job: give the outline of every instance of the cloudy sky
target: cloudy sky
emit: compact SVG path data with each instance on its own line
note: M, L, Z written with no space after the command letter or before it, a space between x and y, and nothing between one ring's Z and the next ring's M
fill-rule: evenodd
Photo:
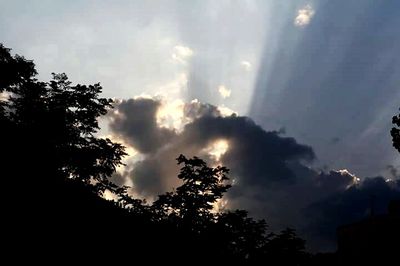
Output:
M311 246L323 243L325 248L332 248L335 226L362 218L368 211L368 199L372 194L377 195L377 208L383 212L389 198L399 197L400 185L399 177L400 155L392 148L390 139L391 118L400 106L400 33L400 1L350 0L324 0L206 1L100 1L0 0L0 42L36 63L40 79L48 80L53 72L64 72L76 83L102 83L105 96L117 99L117 106L102 123L102 134L123 142L128 148L127 168L120 169L114 178L117 183L132 185L132 194L151 199L156 195L177 186L175 158L181 153L201 156L213 164L223 163L230 168L234 185L221 206L250 209L252 215L265 218L273 228L294 226L308 239Z

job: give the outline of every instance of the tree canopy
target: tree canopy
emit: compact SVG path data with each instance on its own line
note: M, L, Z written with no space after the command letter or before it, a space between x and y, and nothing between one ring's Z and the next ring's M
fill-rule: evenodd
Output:
M33 63L20 56L10 56L10 50L0 45L0 92L2 92L0 121L3 134L2 149L4 156L3 162L6 167L4 176L8 185L12 187L22 189L24 197L32 200L49 197L53 199L63 201L59 196L63 195L65 180L72 180L81 181L79 185L85 185L93 191L99 192L106 187L115 189L108 179L119 165L125 153L123 146L108 139L99 138L94 135L99 128L97 118L106 114L108 109L112 107L112 100L99 97L102 88L99 84L89 85L72 85L65 74L53 74L53 79L49 82L41 82L36 79L36 71ZM93 182L96 186L87 186ZM41 204L37 204L36 208L40 208Z

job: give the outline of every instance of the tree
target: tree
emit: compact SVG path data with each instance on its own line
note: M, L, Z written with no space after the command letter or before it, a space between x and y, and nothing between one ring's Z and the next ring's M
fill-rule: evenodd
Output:
M247 211L241 210L217 212L212 210L217 200L221 199L230 187L227 183L229 179L227 175L230 171L225 167L208 167L205 161L197 157L189 158L181 155L177 158L178 164L182 165L178 178L184 183L174 191L160 195L151 207L154 212L154 218L157 223L166 225L165 230L160 238L169 240L163 243L163 247L169 254L180 250L180 259L184 260L196 258L196 262L235 263L241 265L256 265L264 261L284 265L305 265L308 261L308 255L305 251L305 241L298 237L293 229L286 229L279 234L267 233L267 225L265 220L256 220L248 216Z
M178 220L181 224L196 230L203 226L206 223L213 220L214 214L211 212L217 200L221 199L223 195L231 186L225 182L228 181L227 173L230 171L225 167L218 166L214 168L210 167L202 160L197 157L187 159L184 155L180 155L177 159L179 165L183 164L178 177L184 183L174 191L159 196L158 200L154 202L155 211L160 214L162 219L166 217L172 220Z
M65 74L53 74L53 79L47 83L36 80L37 73L33 63L18 55L12 56L9 49L0 44L0 106L1 150L3 201L7 207L2 209L3 226L13 232L10 239L4 239L6 243L16 242L40 247L48 254L54 247L64 255L77 255L76 250L81 250L88 254L105 250L112 256L135 252L136 258L150 252L158 256L176 254L176 260L182 262L195 258L197 262L212 262L248 264L268 260L272 250L278 254L289 257L301 255L303 242L290 230L272 239L266 233L267 226L264 220L255 220L242 210L218 212L213 208L230 187L227 167L210 167L198 157L188 158L181 154L176 160L181 167L178 177L183 183L176 190L162 195L151 205L140 199L130 198L125 187L118 187L108 180L125 155L123 146L108 139L95 136L99 128L97 119L112 108L112 100L99 97L102 90L101 84L87 85L72 85ZM117 196L117 202L106 201L99 196L108 189ZM133 240L128 246L124 243L128 238ZM128 229L117 233L118 228Z
M267 225L265 220L255 220L248 216L248 212L244 210L236 210L234 211L230 211L219 213L215 229L213 234L219 237L219 241L215 241L220 246L226 249L225 253L231 258L232 262L252 262L260 260L262 257L263 249L269 237L266 235Z
M95 203L106 208L111 208L109 203L102 200L97 196L107 189L114 191L120 189L109 181L109 179L125 154L123 146L108 139L96 137L96 133L99 128L97 120L99 116L105 115L112 106L112 100L99 97L102 88L99 84L89 85L72 85L65 74L53 74L53 79L49 82L41 82L36 79L37 72L33 63L18 55L12 57L10 50L0 44L0 92L2 96L0 100L0 117L3 175L3 185L13 199L12 210L29 203L30 208L25 210L32 212L39 212L44 215L50 213L70 217L74 214L86 215L93 214L95 209L89 205Z
M398 115L394 116L393 115L392 122L394 126L391 130L391 134L394 148L398 150L400 153L400 112Z
M292 265L307 265L309 254L305 250L305 241L297 236L294 229L286 228L288 229L283 230L278 234L270 234L269 239L264 247L265 257L272 261L281 265L287 266Z

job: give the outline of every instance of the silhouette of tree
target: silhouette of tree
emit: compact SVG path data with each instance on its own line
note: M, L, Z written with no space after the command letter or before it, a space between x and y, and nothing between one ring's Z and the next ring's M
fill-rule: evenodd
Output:
M184 155L180 155L177 159L179 165L183 164L178 177L184 183L174 191L159 196L158 200L154 202L155 209L162 217L166 217L173 220L179 220L185 225L193 229L203 226L204 223L213 220L214 215L211 211L214 207L217 200L222 198L223 194L232 186L225 184L228 179L226 175L229 171L226 167L218 166L214 168L209 168L204 161L196 157L188 159Z
M196 157L190 158L180 155L177 159L179 164L183 164L178 176L184 183L174 191L159 196L152 206L156 220L167 224L168 231L174 234L165 236L165 238L174 240L167 243L169 252L180 250L186 259L196 257L196 262L211 261L225 263L234 263L244 265L255 265L263 261L270 261L284 265L305 265L308 261L309 257L305 250L305 242L295 234L295 230L287 229L276 235L271 233L267 234L267 225L265 220L255 220L248 216L247 211L243 210L220 212L212 211L216 201L222 198L224 193L231 187L228 183L228 169L220 166L213 168L207 166L206 162ZM197 256L202 253L202 257Z
M306 265L309 258L309 254L305 250L305 241L297 236L294 229L287 228L279 233L278 235L273 234L269 236L270 238L264 248L266 257L270 259L275 262L279 262L279 265Z
M235 210L234 212L230 211L219 213L218 216L215 232L212 232L219 237L218 245L225 248L227 253L231 258L232 262L252 262L260 260L263 256L263 249L269 237L266 235L267 225L265 220L254 220L253 218L249 217L247 211L243 210Z
M391 134L394 148L396 148L400 153L400 112L398 115L394 116L393 115L392 122L394 126L391 130Z
M120 144L114 143L110 140L97 137L96 133L99 128L97 118L105 114L112 106L112 100L99 97L102 89L99 84L89 85L72 85L65 74L53 74L53 79L49 82L41 82L36 79L37 73L33 63L17 55L12 57L10 50L0 45L0 114L3 186L6 191L2 197L12 198L7 207L9 216L16 220L31 220L26 226L25 234L32 233L52 223L64 228L63 238L68 235L66 230L77 231L75 235L82 233L81 224L72 221L79 220L83 223L95 223L97 218L106 217L110 214L125 216L123 208L116 208L114 203L106 201L99 197L105 190L121 193L121 190L107 179L113 174L117 166L121 164L121 159L125 154L124 149ZM37 217L33 221L31 217Z
M225 211L216 210L215 205L230 187L227 167L209 167L205 161L196 157L188 158L181 154L176 160L181 167L178 177L183 183L176 190L160 195L153 204L147 204L144 200L132 198L128 193L127 187L118 187L108 179L116 170L125 154L123 146L108 139L95 136L99 128L97 119L112 108L112 100L99 97L102 88L99 84L89 85L72 85L65 74L54 74L51 82L41 82L36 79L37 72L33 63L18 55L12 56L9 49L0 44L0 118L2 157L2 184L7 198L7 207L5 228L14 228L17 221L25 221L8 240L33 246L38 244L37 238L48 254L53 247L75 254L79 250L98 252L103 249L104 243L119 243L114 246L108 246L108 255L134 253L136 259L144 258L147 253L156 254L155 259L176 255L174 262L211 262L227 264L257 265L261 262L277 262L281 265L299 265L307 258L304 248L304 241L296 236L294 231L288 229L277 235L267 233L266 221L252 219L245 210ZM115 194L116 201L106 201L100 197L107 189ZM74 250L59 248L72 241ZM115 233L116 228L127 228L125 233ZM134 240L128 245L120 243L129 238Z

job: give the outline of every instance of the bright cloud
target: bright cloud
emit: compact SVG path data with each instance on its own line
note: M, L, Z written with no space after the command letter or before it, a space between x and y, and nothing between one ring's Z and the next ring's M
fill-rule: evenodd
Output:
M178 131L182 130L182 129L184 125L184 108L185 104L182 99L177 99L171 102L168 101L163 103L159 108L156 115L157 124L162 127L164 127L170 129L174 129Z
M294 21L294 25L298 27L304 27L309 24L311 20L315 13L315 11L310 4L308 4L302 8L298 10L297 15Z
M222 117L227 117L233 115L238 115L238 112L236 112L229 108L225 106L217 106L217 109L220 113Z
M214 158L216 162L220 162L220 160L221 156L225 154L227 151L229 147L229 142L223 139L221 139L214 142L213 142L211 146L206 148L207 153Z
M158 99L161 103L157 110L156 115L156 120L158 127L165 128L180 133L183 129L186 124L192 123L195 118L199 118L196 115L193 117L187 114L194 110L203 116L201 109L205 105L196 99L192 100L190 103L186 103L181 99L175 99L175 100L157 95L153 97L148 98L140 97L134 99ZM219 116L223 117L227 117L233 115L238 115L238 113L231 109L223 105L219 106L215 106ZM116 116L120 116L117 109L113 112Z
M246 61L242 61L241 64L241 65L246 71L250 71L252 66L250 62Z
M348 188L360 182L361 179L356 176L346 169L343 169L336 171L343 176L348 176L352 178L352 179L351 183L350 181L346 188Z
M188 59L193 56L193 50L188 47L179 45L174 47L174 50L171 56L172 56L172 59L180 63L185 64L186 64Z
M231 95L231 90L230 90L223 85L220 85L218 88L218 90L220 94L224 99L230 97Z
M175 79L165 84L163 84L157 88L156 95L162 97L162 98L175 99L181 97L185 92L187 90L188 80L187 74L183 72L177 74Z

